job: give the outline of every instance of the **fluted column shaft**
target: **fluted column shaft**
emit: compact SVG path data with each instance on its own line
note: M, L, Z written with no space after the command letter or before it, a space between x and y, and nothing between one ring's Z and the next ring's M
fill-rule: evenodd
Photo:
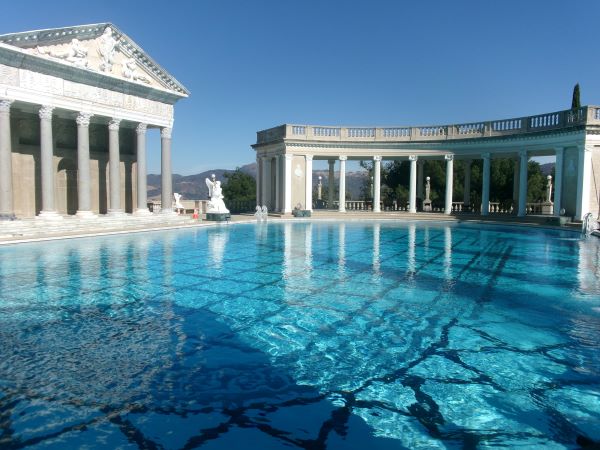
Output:
M161 128L161 192L161 213L173 213L172 202L173 197L171 161L171 144L172 128Z
M380 204L381 180L381 156L373 156L374 164L374 184L373 207L373 212L381 212Z
M416 190L417 192L417 164L418 156L414 155L409 155L410 167L410 174L409 197L409 213L417 213L416 197L417 198Z
M13 194L12 171L12 150L10 122L10 107L13 101L7 100L0 100L0 219L14 219Z
M312 210L312 177L313 155L305 155L306 168L305 173L305 210Z
M270 180L271 176L271 158L263 155L262 160L262 203L270 210L272 209L270 204L271 194L270 190L271 188L271 184Z
M136 128L136 149L137 171L137 208L136 213L141 213L143 214L148 212L147 199L147 173L146 150L146 138L147 124L140 122Z
M519 176L519 193L518 216L523 218L526 214L526 207L528 184L528 158L527 151L520 151Z
M445 205L445 209L444 213L448 215L452 213L453 188L453 164L454 154L445 154L446 164L446 186Z
M77 183L78 203L77 216L87 216L92 215L91 210L91 186L90 163L89 136L89 127L92 114L80 112L76 119L77 127L77 158L78 162L77 169Z
M113 118L109 123L108 127L109 131L109 184L110 188L109 205L109 213L118 213L122 212L121 205L121 200L120 196L121 192L120 173L120 162L119 135L120 119Z
M345 201L345 172L347 156L339 156L340 165L339 186L339 212L346 212Z
M281 211L281 169L280 167L281 155L275 155L275 203L273 209L275 211Z
M52 215L56 213L55 208L55 200L54 196L55 192L54 169L53 164L53 145L52 122L52 113L54 108L51 106L42 106L39 111L40 123L40 156L41 174L42 196L41 215Z
M287 154L283 156L285 160L284 173L284 213L289 215L292 211L292 162L295 155Z

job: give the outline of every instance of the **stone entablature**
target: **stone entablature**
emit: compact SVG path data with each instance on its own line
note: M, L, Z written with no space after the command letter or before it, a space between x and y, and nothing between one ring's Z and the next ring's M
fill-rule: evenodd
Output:
M257 132L257 145L266 144L284 139L302 141L331 142L445 142L457 140L508 137L513 136L522 137L529 134L562 131L571 131L590 126L600 132L600 106L585 106L575 110L567 110L525 117L452 125L407 126L403 127L345 127L287 124Z
M8 98L29 103L50 104L58 108L70 110L85 110L95 115L108 117L114 114L115 107L121 111L122 119L137 122L151 123L157 126L172 127L174 118L174 109L173 105L111 90L74 82L57 77L22 69L15 68L0 64L0 98Z

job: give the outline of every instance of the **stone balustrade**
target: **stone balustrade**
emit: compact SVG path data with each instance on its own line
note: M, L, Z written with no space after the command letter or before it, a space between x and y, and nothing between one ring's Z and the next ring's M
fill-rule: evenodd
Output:
M292 139L312 141L384 141L409 142L457 140L492 137L498 137L565 129L588 125L600 125L600 106L586 106L573 110L567 110L531 116L491 121L451 125L441 125L406 127L337 127L302 125L288 124L257 132L257 145L284 139Z

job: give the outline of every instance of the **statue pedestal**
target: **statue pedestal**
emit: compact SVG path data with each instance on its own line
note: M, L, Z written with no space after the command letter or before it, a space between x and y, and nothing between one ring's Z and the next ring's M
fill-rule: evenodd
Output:
M553 214L554 212L553 203L551 202L546 202L542 204L541 210L542 214Z
M293 216L296 217L311 217L311 210L306 210L294 209L292 212Z
M229 221L231 217L231 215L228 211L228 213L208 213L207 211L206 216L206 220L209 221L216 221L218 222Z
M431 212L432 210L431 200L424 200L423 202L423 206L422 210L425 212Z

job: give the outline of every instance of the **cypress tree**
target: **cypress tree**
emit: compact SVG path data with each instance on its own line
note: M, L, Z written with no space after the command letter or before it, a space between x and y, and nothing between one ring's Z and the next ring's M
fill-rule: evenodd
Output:
M571 108L573 109L577 109L581 107L580 98L580 90L579 83L577 83L574 87L573 91L572 100L572 104Z

